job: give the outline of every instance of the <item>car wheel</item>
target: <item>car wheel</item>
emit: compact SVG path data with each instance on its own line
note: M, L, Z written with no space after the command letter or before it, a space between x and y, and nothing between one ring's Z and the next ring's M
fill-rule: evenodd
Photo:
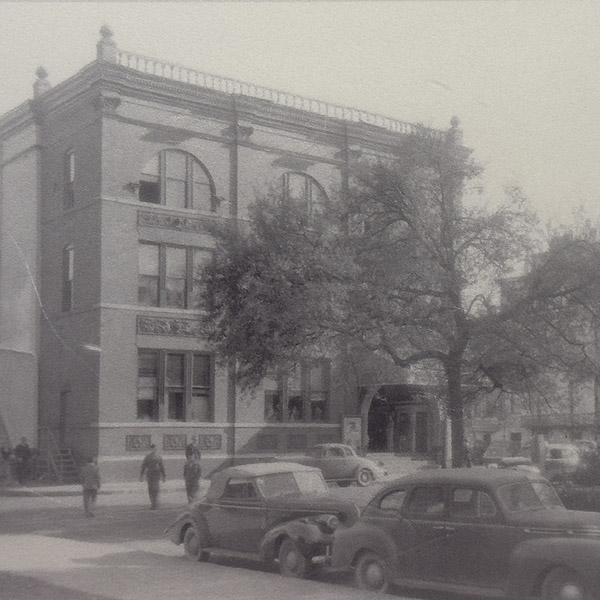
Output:
M581 579L578 574L571 570L564 568L556 568L550 572L543 582L541 593L542 600L590 600L590 596L583 581Z
M279 561L279 566L281 574L287 577L303 578L307 576L309 569L309 562L300 550L296 542L287 537L281 544L278 557Z
M384 560L376 554L372 552L366 552L360 556L355 569L355 582L358 588L371 591L384 593L388 590L390 585L387 567Z
M202 550L201 538L194 526L189 526L185 531L183 543L186 557L190 560L195 562L200 561L207 560L208 556L207 552Z
M369 485L374 479L372 472L368 469L364 468L360 469L357 475L357 484L362 487Z

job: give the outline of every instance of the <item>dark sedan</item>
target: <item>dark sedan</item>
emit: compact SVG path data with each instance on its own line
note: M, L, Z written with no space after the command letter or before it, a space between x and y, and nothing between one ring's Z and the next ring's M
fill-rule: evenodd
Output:
M288 576L305 577L312 567L326 562L329 558L334 532L340 522L349 525L358 518L358 509L353 503L331 496L327 485L318 469L292 463L261 463L230 467L214 474L207 494L187 509L168 530L170 539L176 544L183 544L186 556L193 561L205 560L212 554L247 557L267 562L277 560L282 574Z
M535 597L545 600L597 600L600 583L600 514L566 510L549 482L538 474L508 469L474 469L444 469L419 472L388 484L377 493L354 526L337 530L331 565L335 568L354 571L356 584L362 589L385 591L392 584L492 597L520 600Z

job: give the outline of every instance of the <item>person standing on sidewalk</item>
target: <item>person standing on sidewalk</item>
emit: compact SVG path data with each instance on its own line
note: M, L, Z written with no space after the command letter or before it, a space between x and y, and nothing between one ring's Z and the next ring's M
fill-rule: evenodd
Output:
M19 484L23 485L26 479L28 479L30 475L30 467L32 455L32 452L26 437L22 437L20 443L14 449L14 455L16 463L16 475Z
M199 489L199 480L201 476L201 468L199 463L189 456L184 464L183 473L188 501L190 504L195 499Z
M166 475L162 459L158 453L154 444L150 445L151 451L144 459L141 467L140 476L140 481L143 481L144 475L146 476L150 501L152 510L158 509L158 500L160 489L160 484L161 478L163 483L166 481Z
M85 516L88 517L93 517L96 504L98 490L100 489L101 485L100 476L96 457L92 457L81 469L81 478L83 490L83 501Z
M186 459L193 458L191 459L199 464L201 457L201 453L197 435L193 435L191 439L191 443L187 444L185 448L185 453Z

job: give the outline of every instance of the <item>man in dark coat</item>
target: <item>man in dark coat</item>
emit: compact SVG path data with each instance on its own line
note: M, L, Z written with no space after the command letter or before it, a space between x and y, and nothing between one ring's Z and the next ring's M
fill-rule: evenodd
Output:
M196 462L199 462L201 457L201 453L198 441L198 436L194 435L191 439L191 443L187 444L185 448L185 453L186 459L192 458L191 459Z
M27 437L22 437L20 443L14 448L14 455L16 463L16 474L19 484L23 484L30 474L30 467L32 456L32 452L27 442Z
M140 476L142 482L145 474L146 478L152 511L158 509L158 500L160 489L160 484L161 478L163 483L167 480L162 459L156 450L156 447L153 443L150 447L151 451L144 459L141 467Z
M93 517L98 491L101 485L99 471L97 463L97 459L93 457L82 467L80 473L83 490L83 498L84 510L86 517Z
M184 465L183 473L188 501L190 503L194 501L199 489L199 482L201 475L201 468L199 463L189 456Z

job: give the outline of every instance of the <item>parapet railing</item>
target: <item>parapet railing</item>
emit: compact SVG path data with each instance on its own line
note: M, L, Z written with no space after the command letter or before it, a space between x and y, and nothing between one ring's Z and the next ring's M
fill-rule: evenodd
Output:
M118 49L115 54L117 64L145 73L174 80L225 93L256 98L280 105L318 114L324 116L357 123L364 123L385 129L394 133L409 134L440 140L444 139L444 132L418 125L405 122L379 114L305 97L291 93L233 79L203 72L184 66L158 60L154 58L132 53Z

